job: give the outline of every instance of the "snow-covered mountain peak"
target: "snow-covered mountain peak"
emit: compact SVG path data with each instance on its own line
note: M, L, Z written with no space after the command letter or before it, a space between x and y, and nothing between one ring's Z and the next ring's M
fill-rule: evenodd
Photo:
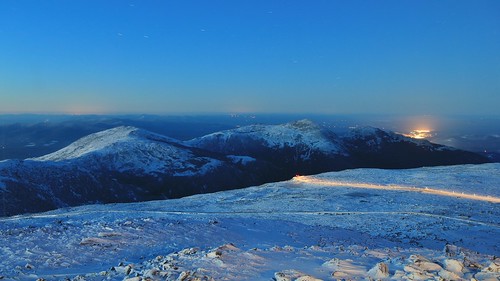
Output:
M219 151L226 151L228 146L235 145L241 145L246 142L255 142L260 143L269 148L275 149L292 148L301 146L327 154L348 154L337 141L335 135L331 132L323 130L320 126L309 120L305 119L289 123L278 125L251 125L215 133L189 141L188 143L194 146Z
M364 126L366 127L357 127L350 129L348 133L347 132L347 137L354 138L362 138L371 137L382 134L387 134L389 133L385 131L378 128L373 127L369 126Z
M284 124L284 126L287 126L292 127L296 129L305 131L316 130L320 130L320 126L312 121L308 119L304 119Z
M407 143L415 145L419 147L424 148L430 150L442 150L453 151L457 149L450 147L442 145L431 143L430 141L423 139L417 139L409 137L390 131L368 126L366 127L357 127L350 130L343 138L352 141L360 141L364 142L369 146L375 148L380 148L383 143Z
M130 141L133 139L137 139L142 134L144 134L140 129L129 126L122 126L95 133L84 137L78 140L66 147L53 153L33 159L39 161L62 161L81 157L93 152L101 151L117 143Z
M202 174L215 167L221 165L221 161L214 159L195 155L189 147L183 146L181 142L176 140L144 130L133 127L126 126L122 126L89 135L78 140L66 147L58 151L41 157L30 159L36 161L50 161L59 162L76 160L81 161L85 161L85 165L97 165L122 172L127 171L142 171L149 174L162 173L167 172L178 175Z

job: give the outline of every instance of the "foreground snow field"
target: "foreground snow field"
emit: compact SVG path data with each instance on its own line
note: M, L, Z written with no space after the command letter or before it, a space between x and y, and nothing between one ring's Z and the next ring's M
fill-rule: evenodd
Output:
M291 180L238 190L199 195L173 200L126 204L93 205L0 219L0 279L5 280L215 280L366 280L493 280L500 280L500 163L400 170L361 169L295 178Z

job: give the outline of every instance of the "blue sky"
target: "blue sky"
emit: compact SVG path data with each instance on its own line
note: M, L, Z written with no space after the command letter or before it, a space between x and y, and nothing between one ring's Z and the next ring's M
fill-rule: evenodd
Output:
M405 0L383 1L233 1L91 1L2 0L0 6L0 113L154 113L158 114L244 112L313 113L456 114L500 114L500 1L410 1Z

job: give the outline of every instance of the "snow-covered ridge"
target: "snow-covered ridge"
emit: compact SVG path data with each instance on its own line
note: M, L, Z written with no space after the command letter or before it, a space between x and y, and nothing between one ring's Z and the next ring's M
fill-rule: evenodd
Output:
M76 160L86 161L90 165L97 164L104 165L111 169L123 172L123 171L138 170L148 173L171 173L184 176L189 175L202 174L220 165L220 161L206 157L198 157L185 147L178 141L170 138L133 127L125 126L121 126L93 134L80 139L66 147L53 153L41 157L29 159L34 161L57 162Z
M350 139L371 139L368 144L372 146L380 146L384 141L395 142L407 142L415 144L421 147L432 148L438 150L456 150L455 148L442 145L434 144L428 141L429 140L411 138L391 131L384 130L377 128L369 126L363 127L357 127L350 130L344 137Z
M131 141L133 138L130 134L139 129L132 127L121 126L92 134L82 138L62 149L50 154L32 159L38 161L61 161L78 158L90 153L94 153L110 147L111 146L119 142Z
M282 149L286 147L296 147L300 145L304 145L318 151L328 154L338 154L347 155L345 149L335 140L333 132L327 132L318 125L311 121L306 119L280 125L252 125L230 130L218 132L189 141L188 143L194 146L203 146L215 139L223 145L239 137L249 138L258 141L262 142L268 147L275 149Z
M175 140L156 134L144 131L134 127L128 126L122 126L95 133L82 138L62 149L53 153L43 156L31 159L31 160L42 161L61 161L78 158L86 155L90 153L101 152L114 146L119 143L130 143L139 141L143 141L146 139L168 143L169 142L174 142Z

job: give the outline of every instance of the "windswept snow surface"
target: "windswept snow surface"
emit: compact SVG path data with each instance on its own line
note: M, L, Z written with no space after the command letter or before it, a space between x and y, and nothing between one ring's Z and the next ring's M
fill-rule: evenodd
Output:
M278 280L465 280L500 280L500 204L492 202L417 191L424 188L468 194L478 194L495 198L500 197L500 164L484 164L402 170L361 169L329 173L238 190L199 195L173 200L123 204L96 205L58 210L46 213L0 219L0 275L3 280L103 280ZM391 189L392 186L407 186L416 190ZM363 188L364 184L382 188ZM327 182L344 183L332 185Z
M207 157L196 157L177 140L143 130L134 127L122 126L92 134L83 138L56 152L30 160L48 162L62 162L75 159L84 162L85 165L91 165L102 164L113 170L122 172L139 170L149 174L160 174L170 170L175 171L174 175L181 176L203 174L222 164L221 161ZM204 164L200 169L199 165L200 163ZM191 163L196 161L197 165Z
M237 139L242 137L263 143L267 147L275 149L282 149L286 147L296 147L305 145L311 149L319 151L325 154L333 154L348 155L347 151L334 138L333 133L324 131L318 125L311 121L307 120L299 120L299 121L278 125L252 125L243 127L236 129L218 132L186 142L189 144L198 147L210 147L216 139L218 143L223 146L234 141L237 143L242 140ZM215 148L216 150L224 151L224 148ZM302 156L307 159L307 155Z

